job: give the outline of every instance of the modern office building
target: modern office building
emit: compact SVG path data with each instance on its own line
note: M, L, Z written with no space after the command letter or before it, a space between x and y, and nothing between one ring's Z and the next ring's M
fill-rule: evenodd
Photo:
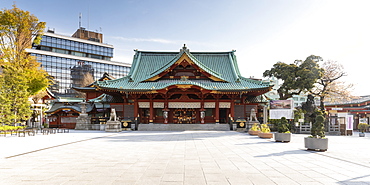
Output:
M112 76L119 78L126 76L129 72L132 64L112 61L114 47L111 45L103 43L103 34L85 30L84 28L80 28L71 37L57 34L55 34L53 30L49 30L43 35L41 43L32 47L32 49L27 49L28 52L37 57L37 59L41 64L41 65L49 74L55 83L48 88L55 95L61 97L77 97L78 93L72 87L80 87L85 85L87 81L97 80L106 72Z

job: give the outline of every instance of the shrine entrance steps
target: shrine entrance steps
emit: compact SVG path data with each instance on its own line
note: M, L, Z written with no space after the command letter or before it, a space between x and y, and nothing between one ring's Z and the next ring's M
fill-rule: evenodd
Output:
M203 131L230 131L230 127L229 124L139 124L138 129L140 131L192 131L196 130Z

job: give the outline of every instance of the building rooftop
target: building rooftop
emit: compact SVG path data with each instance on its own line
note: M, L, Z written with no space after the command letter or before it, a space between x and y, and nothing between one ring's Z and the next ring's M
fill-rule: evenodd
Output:
M195 85L207 90L230 91L249 91L267 89L271 88L270 83L261 81L254 80L242 77L238 69L236 57L234 53L236 51L222 52L190 52L185 46L178 52L170 52L136 51L133 61L131 70L128 76L119 79L106 81L97 82L97 86L100 88L109 89L115 89L121 91L130 90L128 91L156 90L163 89L172 85ZM167 73L168 71L173 70L173 66L180 65L183 60L186 60L196 66L198 71L203 71L209 78L205 79L185 78L162 79L163 74Z

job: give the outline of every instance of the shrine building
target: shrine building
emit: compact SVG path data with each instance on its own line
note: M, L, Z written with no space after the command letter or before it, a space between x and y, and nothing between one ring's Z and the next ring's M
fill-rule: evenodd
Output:
M127 76L117 79L100 81L96 81L93 86L95 90L115 98L115 102L111 102L109 108L115 109L117 117L124 118L130 118L139 117L140 123L177 124L227 123L232 118L244 118L248 117L252 109L257 110L257 117L263 118L264 108L267 102L262 95L273 88L269 83L242 77L238 68L235 51L223 52L191 52L185 46L178 52L161 52L143 51L135 50L135 53L130 72Z
M343 127L346 125L352 125L352 129L358 129L358 124L360 123L364 123L369 124L370 122L370 96L362 96L347 102L329 103L328 102L325 106L326 111L328 111L330 118L330 124L333 125L339 125Z

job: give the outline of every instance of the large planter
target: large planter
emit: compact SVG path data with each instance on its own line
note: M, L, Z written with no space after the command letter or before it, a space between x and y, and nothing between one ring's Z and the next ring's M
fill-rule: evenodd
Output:
M247 132L251 135L255 135L256 136L262 131L254 131L250 130Z
M260 132L259 134L258 132L258 137L263 138L269 139L273 137L273 133L266 133Z
M324 139L314 138L305 137L307 138L304 138L305 148L307 148L307 150L312 150L323 151L327 151L328 147L328 138Z
M359 137L365 137L365 133L360 132L359 135Z
M276 142L290 142L291 140L291 135L293 134L289 133L274 133L274 137Z

